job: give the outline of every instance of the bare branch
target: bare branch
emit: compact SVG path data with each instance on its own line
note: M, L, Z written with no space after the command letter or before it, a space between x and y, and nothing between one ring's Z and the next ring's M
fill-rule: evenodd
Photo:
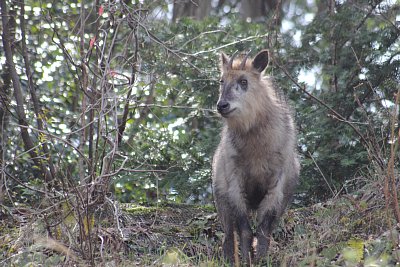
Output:
M306 94L310 98L326 108L327 109L333 114L329 115L333 118L338 119L342 122L343 122L350 126L360 138L362 142L365 146L367 150L371 157L375 159L381 168L385 167L380 156L375 154L377 153L370 153L375 151L373 144L369 141L367 139L355 125L355 123L349 121L335 110L323 101L317 97L307 91L305 86L300 85L291 75L287 70L286 68L279 64L279 63L273 56L274 62L278 68L282 70L285 74L296 86L298 88Z
M45 181L48 181L52 177L50 173L40 160L37 159L37 153L33 150L34 144L30 135L27 129L28 125L27 119L24 107L24 97L19 79L13 59L13 52L11 48L11 39L12 37L8 23L9 23L9 15L7 9L7 5L6 1L1 1L0 8L1 6L1 13L3 29L2 36L3 45L5 53L7 66L10 73L14 90L14 97L17 103L16 107L16 111L18 119L20 125L21 135L24 143L25 149L30 151L29 153L32 159L36 165L40 168Z
M20 18L21 26L22 44L22 48L26 74L28 81L28 85L29 91L31 96L37 123L38 129L44 130L43 123L43 113L40 107L39 99L36 94L36 91L34 87L33 74L30 67L30 61L27 48L26 41L26 34L25 11L25 6L24 1L20 1L20 7L21 11ZM55 176L55 169L52 162L51 157L47 157L47 162L49 167L50 173L49 181L53 180ZM44 154L49 155L50 153L48 146L43 142L42 147Z

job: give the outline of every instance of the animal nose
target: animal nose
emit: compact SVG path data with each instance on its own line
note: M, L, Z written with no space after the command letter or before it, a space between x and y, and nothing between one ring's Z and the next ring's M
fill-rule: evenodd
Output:
M229 110L230 108L230 104L226 101L218 101L217 106L217 108L218 112L223 113Z

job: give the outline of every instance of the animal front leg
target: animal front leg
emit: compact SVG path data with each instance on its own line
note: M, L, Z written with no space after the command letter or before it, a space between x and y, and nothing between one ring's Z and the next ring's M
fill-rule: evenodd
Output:
M253 258L253 251L252 247L253 235L250 224L247 214L243 214L238 216L237 221L237 226L240 239L240 249L243 262L244 261L248 263L249 265L251 259Z
M225 226L224 227L224 231L223 250L223 255L226 260L231 264L233 264L235 260L235 254L234 256L235 248L235 243L234 234L233 223Z
M261 202L257 211L257 223L258 223L256 231L257 243L257 247L256 260L259 261L263 259L267 254L269 248L270 240L270 236L272 232L274 225L281 215L284 208L283 182L285 180L281 178L282 179L277 179L277 183L269 189L267 194Z
M221 194L219 190L215 190L214 194L218 216L222 225L224 233L224 237L222 246L223 254L224 258L233 264L234 260L234 250L235 246L234 231L234 219L231 206L229 204L229 199L225 194Z
M257 243L256 256L256 261L260 261L267 256L268 251L270 243L270 236L272 232L273 226L275 223L277 219L277 215L275 211L267 211L259 223L256 230Z

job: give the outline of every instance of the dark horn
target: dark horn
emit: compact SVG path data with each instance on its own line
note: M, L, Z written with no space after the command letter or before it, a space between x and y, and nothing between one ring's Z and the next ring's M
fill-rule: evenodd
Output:
M233 65L233 62L234 58L236 55L238 51L235 51L231 57L228 64L228 68L231 69L232 69Z
M247 60L250 54L251 50L245 55L245 56L242 61L240 67L241 70L244 70L246 63Z

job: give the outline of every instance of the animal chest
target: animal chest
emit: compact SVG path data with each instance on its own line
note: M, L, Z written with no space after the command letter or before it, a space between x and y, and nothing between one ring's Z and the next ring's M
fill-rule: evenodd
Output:
M261 181L250 179L249 179L244 182L244 191L246 203L249 208L253 210L256 210L263 199L268 192L268 189L265 183L262 183Z
M240 169L239 173L241 173L240 177L244 195L248 207L253 210L256 210L262 201L268 193L268 190L272 188L276 182L275 157L270 157L271 154L267 147L260 147L256 148L247 146L245 149L238 150L238 155L235 161L235 165Z

